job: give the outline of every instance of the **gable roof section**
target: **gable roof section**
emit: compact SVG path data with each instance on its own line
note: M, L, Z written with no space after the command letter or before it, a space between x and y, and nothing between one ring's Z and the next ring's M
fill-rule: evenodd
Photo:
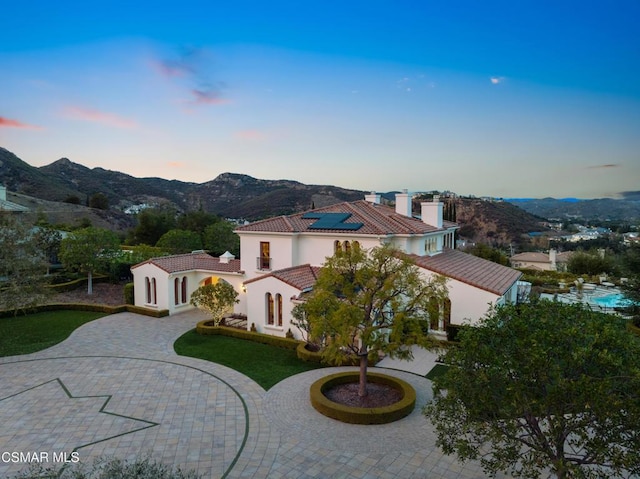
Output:
M340 203L288 216L281 216L255 222L235 229L238 233L247 232L302 233L306 232L335 233L348 233L353 235L356 225L362 224L357 230L357 234L384 235L413 234L423 234L439 231L458 226L454 223L444 221L442 230L427 224L416 218L406 216L396 213L395 209L385 205L371 203L364 200ZM323 213L337 214L335 213L348 214L341 222L345 226L342 230L338 224L334 224L328 229L319 228L318 218Z
M317 279L318 274L321 268L307 264L296 266L279 270L273 271L271 273L254 278L249 280L244 283L245 285L271 277L275 278L301 291L313 287Z
M498 295L504 295L522 275L520 271L459 251L445 248L442 253L432 256L424 256L410 255L417 265L423 268L470 285Z
M188 253L184 254L152 258L146 261L137 264L131 267L132 270L146 264L151 264L170 274L171 273L191 271L195 270L225 273L240 273L240 259L233 259L226 263L220 262L220 259L212 256L206 253Z

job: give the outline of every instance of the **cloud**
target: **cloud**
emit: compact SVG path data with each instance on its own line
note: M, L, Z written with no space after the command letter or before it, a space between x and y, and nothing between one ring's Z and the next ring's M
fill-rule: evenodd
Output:
M506 81L506 78L502 76L492 76L494 77L490 77L490 82L495 85L500 84Z
M225 87L224 82L214 80L211 70L213 63L211 54L207 49L195 47L183 47L173 58L155 59L151 62L154 69L162 76L176 82L182 82L180 86L186 89L190 95L190 99L184 102L193 105L218 105L230 102L222 98L222 92Z
M234 134L235 138L242 140L251 141L261 141L267 138L266 134L258 130L248 129L250 130L244 130L238 131Z
M166 163L168 164L166 165L171 168L184 168L185 166L186 165L182 162L174 161Z
M14 128L27 129L38 130L42 130L43 128L38 126L29 124L16 120L3 117L0 116L0 128L6 128L4 127Z
M188 102L193 104L216 105L222 104L229 103L229 100L222 98L219 89L215 88L209 88L207 89L192 89L191 92L193 100Z
M135 128L138 126L136 122L112 113L97 110L78 106L66 106L63 112L65 117L76 120L94 122L99 123L118 128Z
M621 166L618 164L604 164L600 165L588 166L587 169L597 169L612 168L616 168Z

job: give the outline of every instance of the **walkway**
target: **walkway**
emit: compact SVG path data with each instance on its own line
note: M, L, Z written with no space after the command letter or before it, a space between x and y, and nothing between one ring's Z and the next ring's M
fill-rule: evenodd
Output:
M172 347L173 341L203 318L199 312L194 311L167 318L151 318L124 312L82 325L63 343L35 354L0 359L0 477L12 476L34 458L23 456L35 453L45 466L61 466L63 460L89 462L95 457L112 455L124 459L149 455L153 458L186 469L194 469L205 478L484 478L476 463L459 464L436 449L433 430L419 410L431 397L430 382L422 376L397 369L417 368L422 375L433 357L428 354L412 365L386 361L387 372L409 381L418 392L418 407L406 418L390 425L372 426L346 425L320 415L310 406L307 388L327 370L315 370L286 379L266 392L250 379L235 371L220 365L176 355Z

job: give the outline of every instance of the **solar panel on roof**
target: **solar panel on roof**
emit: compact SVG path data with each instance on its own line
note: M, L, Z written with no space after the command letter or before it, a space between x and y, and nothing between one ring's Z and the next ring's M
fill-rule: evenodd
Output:
M309 229L341 230L347 230L354 231L360 229L363 225L363 223L345 223L344 221L352 215L349 213L326 213L310 212L303 215L301 219L317 219L317 221L309 225Z

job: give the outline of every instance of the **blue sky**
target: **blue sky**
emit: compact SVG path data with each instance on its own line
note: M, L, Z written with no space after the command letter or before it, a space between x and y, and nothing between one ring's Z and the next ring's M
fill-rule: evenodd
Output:
M168 2L45 2L36 0L3 6L5 20L0 31L0 144L33 166L43 166L63 157L92 168L98 166L138 176L153 176L201 183L228 171L269 179L282 178L368 190L451 190L457 193L511 197L616 197L622 192L640 189L640 1L478 1Z

